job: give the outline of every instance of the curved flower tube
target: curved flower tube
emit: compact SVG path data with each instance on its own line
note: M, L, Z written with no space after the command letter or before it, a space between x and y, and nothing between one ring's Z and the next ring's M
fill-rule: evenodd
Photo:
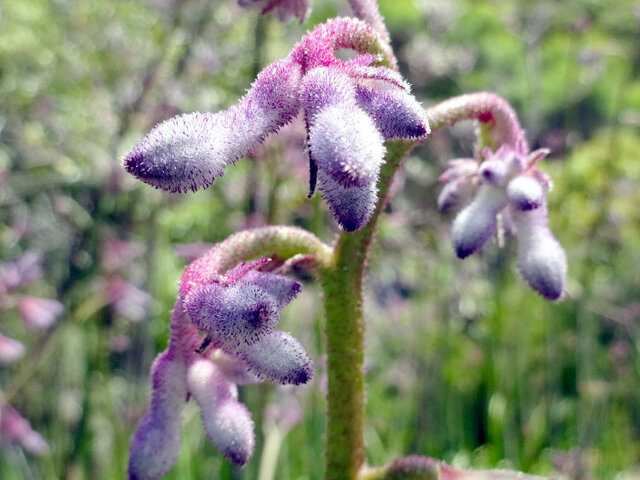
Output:
M297 228L268 227L239 233L216 245L207 253L190 264L182 275L179 294L172 314L169 347L154 360L151 373L153 391L149 411L142 419L132 439L129 462L129 479L152 480L160 478L169 472L177 460L180 446L181 413L189 399L193 398L200 408L202 423L208 438L224 455L237 465L244 465L252 456L255 442L253 424L249 411L237 398L237 386L268 380L282 384L302 384L310 380L313 374L312 361L300 343L288 333L276 330L280 310L293 300L302 287L299 283L278 273L265 271L282 260L311 256L310 264L322 264L327 256L326 247L312 235ZM276 261L263 256L247 263L241 261L261 255L271 255Z
M388 61L393 58L385 40L370 26L361 21L347 18L337 18L317 27L306 35L287 57L268 66L260 73L249 91L236 105L217 113L194 113L178 116L159 124L124 157L124 165L128 172L154 187L173 192L183 192L205 188L222 175L226 166L234 163L267 137L289 122L303 109L306 119L311 164L321 171L321 190L338 222L347 231L358 230L367 223L375 207L378 175L385 153L384 141L394 139L422 140L429 132L429 124L424 110L411 94L407 84ZM341 48L356 50L357 56L345 62L336 57L336 51ZM350 207L355 198L360 203L354 208Z

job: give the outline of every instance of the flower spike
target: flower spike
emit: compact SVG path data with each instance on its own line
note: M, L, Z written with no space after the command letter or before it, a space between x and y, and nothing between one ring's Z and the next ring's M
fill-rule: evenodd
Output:
M316 179L338 222L348 231L357 230L367 223L377 203L377 179L386 151L383 141L399 139L419 140L429 133L428 120L421 106L409 93L409 86L394 68L388 43L369 25L357 19L337 18L320 25L306 35L287 57L268 66L260 73L249 91L236 105L217 113L193 113L175 117L158 125L125 156L124 165L128 172L154 187L173 192L184 192L207 187L222 175L227 165L234 163L267 137L292 120L302 108L306 117L310 172L310 192L315 188ZM264 11L301 5L302 0L252 2L242 0L244 4L260 4ZM346 62L336 57L336 51L342 48L354 50L356 57Z
M533 289L549 300L557 300L564 297L567 271L566 255L548 227L547 220L546 193L551 189L551 179L535 167L549 152L546 148L530 152L514 112L506 102L493 94L481 93L467 95L448 100L430 110L429 117L437 129L453 124L464 118L475 118L486 126L488 134L484 141L497 141L498 149L485 147L480 151L481 163L473 159L462 159L449 162L449 167L439 178L445 185L438 199L439 209L446 210L463 206L469 198L475 195L472 202L463 207L453 223L452 234L453 247L458 257L464 258L478 251L496 233L500 214L512 224L511 233L515 233L518 243L517 265L521 274Z

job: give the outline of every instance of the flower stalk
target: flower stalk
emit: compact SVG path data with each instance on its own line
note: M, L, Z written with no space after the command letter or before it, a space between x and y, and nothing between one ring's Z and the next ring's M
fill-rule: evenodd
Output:
M329 480L354 480L363 466L365 458L364 439L365 378L364 371L364 353L363 280L369 251L379 218L388 200L388 192L394 175L403 158L416 143L409 141L387 142L386 162L382 168L378 184L379 198L376 209L367 225L357 232L351 233L342 232L335 243L331 266L320 270L320 278L324 293L328 366L327 430L326 437L326 469L325 478Z

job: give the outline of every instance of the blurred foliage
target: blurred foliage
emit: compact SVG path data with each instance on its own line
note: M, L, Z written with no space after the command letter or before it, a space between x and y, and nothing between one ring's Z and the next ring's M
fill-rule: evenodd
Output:
M414 86L414 93L427 106L454 95L479 90L493 90L515 105L532 146L553 149L543 168L556 180L550 199L550 224L569 254L569 291L566 300L550 305L528 289L515 270L513 243L489 244L481 255L461 262L453 254L449 240L450 216L437 212L438 177L447 160L472 153L473 125L463 124L428 140L406 160L373 251L367 280L368 462L376 465L411 453L434 456L460 467L511 467L534 473L555 473L574 479L638 478L640 466L640 161L640 5L632 0L473 1L384 0L381 4L403 72ZM237 229L273 223L298 224L329 242L336 230L319 198L306 200L307 169L303 149L303 127L294 125L230 169L212 188L185 197L161 193L126 177L118 159L154 124L179 112L219 110L237 101L262 66L285 55L307 28L338 14L350 14L346 2L317 0L307 25L280 25L275 19L240 10L233 1L179 0L113 1L27 0L0 5L0 262L12 261L29 249L45 255L45 279L30 287L32 294L56 297L65 304L66 316L48 332L21 334L16 313L3 310L0 329L17 337L29 348L25 358L0 370L0 397L14 405L50 443L51 452L34 458L15 445L0 452L0 479L124 479L129 437L148 405L150 361L166 344L168 319L184 260L174 252L175 245L219 241ZM322 479L324 414L321 307L314 284L305 282L305 294L284 311L282 328L295 334L316 358L316 380L309 386L291 392L303 406L304 418L287 436L279 456L277 479ZM254 386L241 391L254 416L258 438L256 455L243 470L232 468L205 439L196 410L187 410L180 460L168 478L256 478L260 464L263 410L282 395L274 386ZM142 316L122 308L105 287L115 278L152 295L152 303L139 301Z

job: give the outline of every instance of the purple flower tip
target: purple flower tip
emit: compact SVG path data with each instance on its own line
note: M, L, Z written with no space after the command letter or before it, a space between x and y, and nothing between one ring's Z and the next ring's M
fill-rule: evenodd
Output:
M384 160L385 149L383 139L369 116L357 106L343 103L325 108L313 118L309 134L309 142L310 156L316 163L319 169L323 171L335 181L344 187L358 186L363 187L377 180L380 167Z
M222 176L225 167L238 158L227 139L233 138L231 123L224 113L212 114L193 113L172 118L156 126L148 135L144 137L124 159L125 169L139 179L157 188L172 192L184 192L208 186L218 177Z
M483 184L480 189L475 199L459 213L453 224L452 237L454 249L459 258L465 258L479 250L496 231L497 220L496 216L507 204L507 197L503 190L487 184Z
M283 384L303 384L309 381L313 375L313 363L308 354L299 342L287 332L275 331L251 345L246 345L241 347L240 355L247 364L251 371L260 377L271 381Z
M507 189L507 195L511 204L516 208L523 211L539 208L543 204L545 192L543 187L538 180L531 176L527 175L519 175L509 182Z
M385 140L402 139L418 140L429 134L430 130L425 110L415 98L404 89L391 86L376 89L360 85L357 89L357 99L360 105L374 120Z
M342 186L322 170L319 170L318 177L323 197L327 202L336 219L343 229L348 232L356 231L366 225L374 211L377 200L377 188L375 180L362 187L353 186L349 187Z
M517 266L522 275L532 288L545 298L553 301L561 299L564 295L567 271L567 262L565 253L558 241L554 237L547 225L546 207L544 204L535 210L521 211L514 209L514 218L516 222L518 243Z

